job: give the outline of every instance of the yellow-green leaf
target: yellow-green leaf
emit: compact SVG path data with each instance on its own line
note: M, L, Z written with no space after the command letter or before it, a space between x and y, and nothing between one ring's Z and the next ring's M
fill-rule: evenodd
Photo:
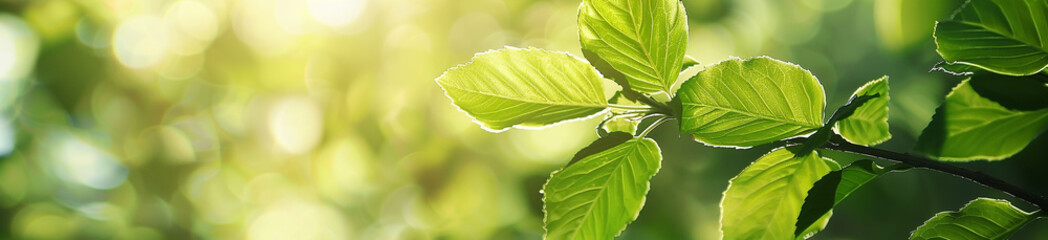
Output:
M879 144L892 138L888 127L888 105L890 98L889 94L888 77L885 76L870 82L859 88L853 95L853 97L877 95L868 100L860 106L850 115L836 122L834 130L846 140L859 145L869 146Z
M580 41L584 51L592 52L609 63L614 69L625 75L632 90L645 93L665 92L671 94L671 89L683 65L688 37L687 30L687 19L683 5L677 0L584 0L579 9L578 20Z
M490 51L476 55L471 62L450 69L436 80L456 106L472 117L484 128L493 131L501 131L511 127L539 127L567 120L587 117L603 111L607 106L599 73L585 61L566 53L549 51L531 48L525 49L508 47L503 49Z
M820 157L816 151L803 156L796 156L792 151L798 148L782 148L762 156L731 180L721 202L721 229L725 239L794 239L797 219L809 190L823 176L832 171L840 169L837 163L829 159Z
M1007 239L1017 230L1027 223L1035 218L1032 214L1023 211L1010 204L1009 201L984 198L978 198L968 203L958 212L945 212L939 213L919 227L911 234L910 239L915 240L950 239L981 239L992 240Z
M936 24L934 35L938 53L948 62L972 65L1000 74L1019 76L1034 74L1043 70L1048 64L1048 0L971 0L962 7L952 20L941 21Z
M559 171L554 172L544 187L545 239L610 239L618 235L631 222L635 220L644 204L645 198L649 188L649 179L659 170L661 159L660 151L654 140L635 138L595 154L589 155Z
M944 103L937 109L932 121L919 138L916 146L917 150L937 159L955 161L988 160L1000 160L1016 154L1024 148L1035 138L1048 128L1048 107L1037 110L1022 110L1010 109L980 94L973 86L980 81L990 81L977 75L971 79L963 81L948 94ZM1014 91L1013 94L1045 92L1048 87L1041 84L1032 84L1033 88L1039 87L1043 90L1022 89ZM1028 77L1009 79L1009 81L1035 81ZM1030 105L1032 104L1014 104L1010 102L1019 100L1001 99L1010 105ZM1037 106L1019 106L1024 108ZM1043 105L1043 103L1037 103L1032 105Z
M765 57L760 57L747 60L735 58L710 66L683 84L679 92L682 110L681 132L692 134L695 139L708 145L719 146L749 147L811 132L822 127L825 100L823 88L816 78L808 71L796 65Z

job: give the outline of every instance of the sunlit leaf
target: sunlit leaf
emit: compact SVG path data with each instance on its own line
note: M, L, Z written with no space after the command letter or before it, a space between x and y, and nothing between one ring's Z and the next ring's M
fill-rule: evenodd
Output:
M997 160L1006 158L1017 153L1027 146L1030 142L1048 128L1048 109L1029 111L1011 110L994 101L983 96L973 88L976 82L987 80L976 77L963 81L948 94L944 103L937 109L932 121L924 130L917 143L916 150L938 159L955 161L982 160ZM1017 81L1032 81L1029 79L1013 79ZM1019 93L1024 91L1014 91Z
M919 227L911 234L910 239L922 240L929 239L986 239L990 240L1007 239L1017 230L1036 217L1013 206L1008 201L984 198L978 198L968 203L958 212L945 212L939 213Z
M633 137L632 133L617 131L610 131L608 134L596 140L589 145L583 148L576 153L569 162L568 166L585 158L590 156L620 145L634 138Z
M545 239L610 239L619 234L631 222L635 220L644 204L646 194L649 188L649 179L659 170L661 159L660 151L654 140L635 138L614 147L585 157L559 171L554 172L544 187Z
M690 56L685 56L683 60L682 65L680 69L682 72L692 67L696 66L700 64L697 60Z
M681 132L692 134L697 140L709 145L747 147L753 146L810 132L822 126L823 112L825 101L823 88L811 73L796 65L765 57L759 57L748 60L732 59L710 66L683 84L679 92L682 109Z
M732 179L721 202L721 228L725 239L794 239L797 219L809 190L821 177L840 168L833 160L820 157L816 151L803 156L797 156L791 151L797 148L784 148L776 150L761 157Z
M800 231L796 234L795 239L807 239L813 236L817 233L825 229L826 225L828 224L829 220L832 216L832 209L820 217L812 224L807 224L808 227ZM804 226L800 225L798 222L798 226ZM800 230L800 228L797 229Z
M980 67L996 73L1008 75L1029 75L1042 71L1048 64L1048 6L1046 0L973 0L965 4L952 20L937 22L934 34L937 50L943 58L949 62L967 64Z
M891 171L903 168L900 164L886 169L869 160L859 160L840 170L830 172L817 181L809 191L800 212L796 225L798 229L806 229L806 231L797 231L797 237L809 237L824 228L833 208L860 187L877 177Z
M631 134L635 134L641 121L634 121L631 117L627 116L621 116L609 119L604 123L602 127L604 131L611 132L623 132Z
M836 122L835 131L848 141L860 145L869 146L881 143L891 138L888 126L888 103L890 99L889 95L888 78L886 76L870 82L859 88L852 97L877 95L868 100L860 106L850 115Z
M607 108L600 76L591 66L584 61L566 53L549 51L531 48L523 49L509 47L476 55L470 63L450 69L436 80L456 106L471 116L486 129L500 131L513 126L528 127L538 127L572 119L590 116Z
M801 150L795 151L796 154L803 155L827 143L835 136L835 127L837 122L850 116L855 113L858 108L862 106L867 102L879 96L879 94L874 94L870 95L866 95L854 96L849 100L847 104L837 109L831 116L827 123L820 128L814 133L809 136L804 142L801 148Z
M681 69L687 41L687 19L684 8L678 0L585 0L580 7L578 17L580 41L584 51L592 52L609 63L614 69L625 75L632 90L645 93L656 93L662 91L669 93Z

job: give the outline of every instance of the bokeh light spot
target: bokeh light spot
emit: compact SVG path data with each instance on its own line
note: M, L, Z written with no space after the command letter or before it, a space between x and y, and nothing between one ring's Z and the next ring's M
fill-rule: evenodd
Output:
M239 2L232 22L234 32L239 39L258 53L269 55L279 55L285 53L289 50L294 47L298 40L297 36L290 34L280 26L285 24L280 23L276 15L277 8L274 0L245 0Z
M85 186L96 189L112 189L122 184L125 180L128 174L128 169L117 162L113 156L99 149L69 135L57 135L58 140L53 166L57 175L61 178L69 182L78 183Z
M200 2L191 0L182 0L171 4L165 13L164 17L171 31L171 48L172 52L182 55L196 55L201 52L209 46L211 41L218 35L219 29L217 16L213 10L206 5Z
M347 239L349 232L345 220L332 208L324 205L297 200L283 200L275 203L267 210L251 222L248 234L248 240L258 240L305 239L312 239L316 240L329 239Z
M113 50L118 60L125 65L132 68L145 68L154 65L162 60L167 53L170 46L169 35L166 29L166 25L162 19L154 16L137 16L123 21L117 28L113 37Z
M0 83L24 77L31 71L34 64L38 48L38 41L36 36L26 23L16 17L6 14L0 14Z
M14 149L15 145L15 132L12 126L10 121L0 115L0 157L9 155Z
M342 27L353 23L362 13L366 3L364 0L309 0L308 5L310 12L317 21L325 25L332 27Z
M297 154L305 153L312 149L317 145L322 133L322 117L320 109L313 101L306 98L290 98L279 102L273 106L269 114L269 122L268 127L277 145L288 153Z
M205 41L209 41L215 38L218 32L217 16L212 9L200 2L191 0L183 0L174 3L170 6L165 14L165 18L172 22L174 29L198 40Z

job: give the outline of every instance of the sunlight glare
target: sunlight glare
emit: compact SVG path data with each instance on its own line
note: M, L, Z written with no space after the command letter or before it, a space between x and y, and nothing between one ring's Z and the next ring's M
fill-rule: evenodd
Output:
M278 146L287 152L293 154L299 154L306 153L313 149L319 141L322 133L322 118L321 111L312 100L305 98L290 98L279 102L271 109L269 117L269 130Z
M363 0L309 0L308 4L310 12L317 21L330 27L341 27L349 25L359 18L365 7L366 2Z
M53 166L58 176L67 181L80 184L88 187L101 190L112 189L122 184L125 180L128 174L128 169L117 162L114 157L91 145L68 135L59 135L60 139L58 144Z
M126 66L139 69L149 67L154 65L161 61L167 53L170 47L170 42L167 30L163 20L154 16L137 16L123 21L117 28L113 37L113 50L118 60Z

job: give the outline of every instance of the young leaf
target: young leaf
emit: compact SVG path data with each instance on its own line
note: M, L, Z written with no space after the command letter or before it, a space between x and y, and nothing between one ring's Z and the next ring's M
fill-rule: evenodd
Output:
M670 89L676 80L682 66L687 40L687 19L683 5L677 0L584 0L579 9L578 20L580 41L584 50L594 53L626 76L632 90L645 93L656 93L661 91L671 94Z
M697 60L690 56L685 55L680 70L682 72L692 67L696 66L700 64Z
M910 240L941 239L1007 239L1017 230L1027 223L1035 218L1032 214L1023 211L1011 205L1008 201L984 198L978 198L968 203L958 212L943 212L937 214L915 230L910 236Z
M973 88L974 82L987 81L976 76L961 83L948 94L944 103L937 109L932 121L919 138L915 149L937 159L955 161L986 160L1001 160L1017 153L1048 128L1048 109L1028 111L1011 110L992 100L981 95ZM1015 81L1027 81L1019 78Z
M618 116L612 118L605 121L602 127L606 132L622 132L630 134L636 134L637 129L641 121L635 121L629 116L622 117Z
M892 171L906 168L902 165L894 165L886 169L876 164L871 160L863 160L854 162L841 170L830 172L817 181L809 191L800 212L796 225L798 230L807 229L806 231L798 231L795 236L807 238L823 229L834 207L860 187L879 176Z
M771 152L761 157L732 179L721 202L721 229L725 239L793 239L795 233L797 218L809 189L824 175L840 167L830 159L820 157L816 151L802 156L795 156L792 151L797 148L783 148Z
M889 95L888 78L885 76L876 80L869 82L857 90L852 97L877 95L870 99L857 108L852 114L836 122L834 130L846 140L855 144L867 146L875 145L886 141L891 138L888 126L888 103L890 99Z
M607 107L600 76L591 66L584 61L566 53L549 51L531 48L524 49L509 47L476 55L470 63L452 68L436 79L453 103L473 118L484 128L493 131L501 131L511 127L535 127L548 125L567 120L590 116L602 111Z
M661 157L660 150L654 140L646 138L634 138L619 145L595 154L589 155L559 171L554 172L544 187L545 239L610 239L618 235L631 222L635 220L644 203L649 187L649 180L660 168Z
M823 88L811 73L796 65L765 57L759 57L748 60L732 59L710 66L683 84L679 92L682 110L681 131L692 134L695 139L709 145L722 146L749 147L810 132L822 126L823 112L825 101Z
M868 95L854 96L843 106L834 111L829 120L820 128L814 133L809 136L798 151L794 151L798 155L804 155L829 142L832 138L836 136L833 132L836 131L834 128L837 122L854 114L859 107L864 106L865 103L879 96L879 94Z
M1030 75L1042 71L1048 64L1048 9L1046 0L972 0L965 4L951 20L941 21L936 24L934 35L938 53L948 62L972 65L1000 74L1019 76Z

